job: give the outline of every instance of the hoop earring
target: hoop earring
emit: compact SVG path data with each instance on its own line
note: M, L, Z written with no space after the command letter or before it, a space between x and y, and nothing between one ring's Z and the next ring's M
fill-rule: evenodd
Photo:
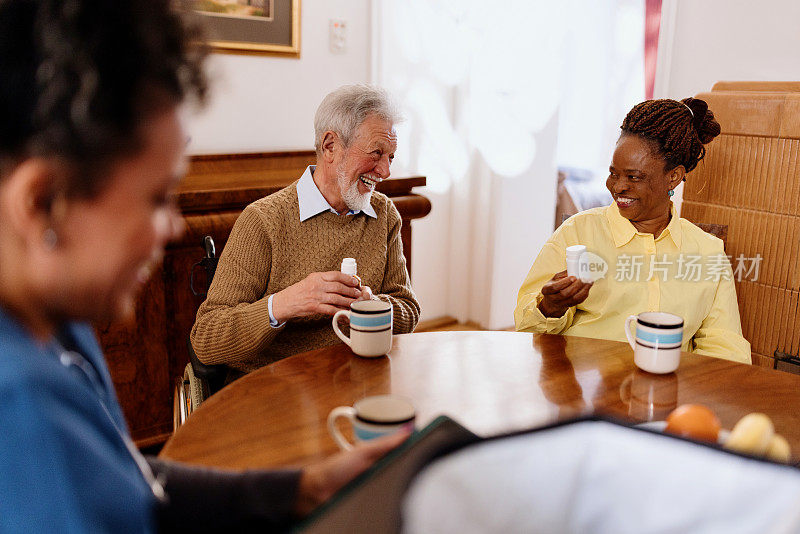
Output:
M669 190L668 194L670 198L674 196L675 193L674 190Z
M45 248L49 250L54 250L58 243L58 237L54 229L48 228L43 232L42 238Z

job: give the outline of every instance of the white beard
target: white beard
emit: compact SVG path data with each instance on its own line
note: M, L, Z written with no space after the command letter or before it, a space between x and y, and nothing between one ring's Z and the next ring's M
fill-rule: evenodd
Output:
M362 194L358 190L359 178L348 185L348 180L342 169L337 169L337 181L340 193L348 209L354 211L363 211L369 204L372 191Z

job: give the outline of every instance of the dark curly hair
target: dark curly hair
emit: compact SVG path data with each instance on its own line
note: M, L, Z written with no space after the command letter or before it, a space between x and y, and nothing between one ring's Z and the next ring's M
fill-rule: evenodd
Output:
M720 126L705 101L694 98L686 98L681 101L668 99L650 100L635 105L625 118L621 126L622 134L634 134L651 141L658 155L665 160L667 171L681 165L689 172L694 169L705 154L705 145L713 140L720 132Z
M206 54L194 30L189 30L169 0L0 0L0 167L0 180L14 163L29 157L54 157L73 165L75 170L65 192L70 195L94 195L103 185L103 166L121 156L135 152L140 145L141 128L148 115L179 103L189 95L203 101L208 86L201 65Z

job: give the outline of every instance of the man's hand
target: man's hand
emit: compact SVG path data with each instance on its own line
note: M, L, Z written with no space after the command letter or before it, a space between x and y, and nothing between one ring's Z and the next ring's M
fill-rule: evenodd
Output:
M545 317L557 318L563 316L569 308L583 302L588 296L589 291L593 283L585 283L573 276L567 276L566 270L555 274L552 279L543 286L541 291L543 298L537 307Z
M321 273L311 273L305 279L274 294L272 304L272 311L275 319L282 323L289 319L317 314L327 315L331 316L340 310L349 308L351 303L362 296L359 279L335 270Z
M356 299L357 301L368 300L377 300L377 297L374 296L370 287L368 286L361 286L361 295Z
M367 469L378 459L402 443L409 435L409 431L402 431L394 434L359 444L353 450L338 453L320 462L311 465L304 469L299 484L297 500L295 504L295 513L299 516L305 516L318 506L328 500L331 496L348 482Z

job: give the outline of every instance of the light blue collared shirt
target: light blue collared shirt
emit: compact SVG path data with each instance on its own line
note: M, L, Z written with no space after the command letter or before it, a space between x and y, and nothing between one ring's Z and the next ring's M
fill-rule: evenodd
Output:
M296 185L299 206L300 220L302 222L326 211L330 211L338 215L338 213L327 201L322 194L313 180L313 176L316 166L311 164L306 169ZM272 306L274 294L268 297L268 310L271 327L278 328L284 324L277 321L274 316ZM363 211L365 215L377 219L377 216L371 204L367 204ZM349 210L346 215L356 215L362 211Z

